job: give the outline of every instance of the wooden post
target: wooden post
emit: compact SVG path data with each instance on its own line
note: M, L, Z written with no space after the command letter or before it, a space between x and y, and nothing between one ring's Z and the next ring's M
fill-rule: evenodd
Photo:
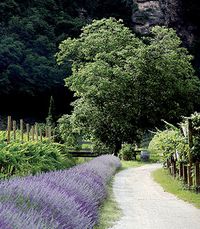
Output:
M192 132L192 121L189 117L188 122L188 139L189 149L189 153L188 155L189 159L188 174L188 183L189 189L192 185L192 159L191 150L193 145Z
M11 121L11 116L8 116L7 125L7 142L9 145L11 138L10 139L11 136L11 125L12 119Z
M168 158L167 160L167 168L171 167L170 166L170 163Z
M48 127L46 125L45 130L45 137L48 138Z
M52 137L53 143L55 141L55 137L56 133L55 128L53 130L53 139Z
M187 171L188 173L187 169L187 165L183 165L183 181L187 184L188 181L187 176Z
M33 125L31 131L32 129L31 133L32 131L32 141L36 140L35 139L34 134L35 136L35 129Z
M189 165L187 166L188 172L188 183L189 189L191 187L193 183L192 180L192 171L191 167L192 169L191 165Z
M20 133L21 141L23 141L23 119L20 119Z
M195 164L195 184L197 188L198 190L200 186L200 173L199 162L198 162L196 163Z
M40 140L42 143L42 132L41 128L39 130Z
M35 131L36 137L36 141L38 141L38 124L36 122L35 127Z
M173 163L171 163L170 169L170 173L173 177Z
M26 124L26 128L27 136L27 141L31 140L30 139L30 128L29 124Z
M51 139L51 126L49 126L48 129L48 137L50 141Z
M183 162L180 162L179 169L179 178L182 178L183 176Z
M13 137L15 141L16 139L16 121L14 119L13 124Z
M176 177L176 161L173 161L172 166L172 170L174 178Z

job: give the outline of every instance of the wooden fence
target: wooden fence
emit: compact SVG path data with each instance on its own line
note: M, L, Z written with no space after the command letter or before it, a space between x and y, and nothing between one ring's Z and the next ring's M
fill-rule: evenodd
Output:
M50 126L45 126L44 130L40 127L38 123L34 123L33 125L28 124L30 123L25 123L23 119L20 119L19 122L19 129L18 129L16 120L12 120L11 116L8 116L7 121L7 126L5 139L2 139L8 143L8 144L12 141L16 141L18 140L22 142L27 141L42 141L45 139L53 140L54 138L54 134L52 134L52 130Z
M196 191L200 191L200 163L198 162L190 164L182 162L179 162L173 159L173 158L167 160L167 167L170 173L174 178L178 178L184 182L188 187L189 188L195 187Z
M34 125L30 125L29 123L25 123L23 119L19 119L18 126L16 120L12 120L11 116L7 116L7 127L6 132L3 139L0 139L1 140L5 141L9 144L10 142L17 141L23 142L30 141L40 141L47 140L54 141L55 137L55 133L50 126L46 126L42 129L39 124L35 123ZM98 156L98 154L93 152L94 151L90 148L78 149L80 150L73 148L68 148L70 154L74 157L94 157ZM91 142L81 142L81 144L79 145L86 144L91 144Z
M195 188L197 192L200 192L200 162L197 161L195 162L192 161L192 157L193 137L193 131L192 122L189 118L187 122L187 126L182 127L182 131L187 140L189 147L188 158L187 162L184 162L178 161L179 156L177 152L172 155L170 159L167 159L166 163L166 167L167 167L170 173L174 178L178 178L184 182L184 184L186 184L189 189L194 188Z

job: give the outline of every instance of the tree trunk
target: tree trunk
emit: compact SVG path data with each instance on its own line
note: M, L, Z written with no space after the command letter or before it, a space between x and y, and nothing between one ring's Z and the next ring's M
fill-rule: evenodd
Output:
M118 156L119 152L120 151L122 147L122 143L120 142L116 142L115 145L114 156Z

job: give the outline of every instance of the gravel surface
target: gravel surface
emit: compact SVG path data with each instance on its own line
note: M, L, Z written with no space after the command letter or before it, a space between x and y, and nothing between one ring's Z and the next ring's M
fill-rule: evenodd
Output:
M115 178L113 188L115 197L121 208L123 212L123 216L119 220L112 229L200 229L200 210L189 204L179 199L173 195L164 191L156 182L154 182L151 176L151 172L156 169L162 166L158 164L152 164L136 168L131 168L123 171L117 174Z

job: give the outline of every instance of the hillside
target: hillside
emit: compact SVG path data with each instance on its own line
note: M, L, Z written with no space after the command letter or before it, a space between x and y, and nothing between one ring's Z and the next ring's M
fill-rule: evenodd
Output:
M195 57L194 63L198 72L199 66L199 45L200 31L198 17L200 10L200 3L196 0L192 0L189 2L185 0L156 0L152 1L142 0L118 0L114 1L108 0L70 0L66 1L62 0L30 0L26 1L16 0L2 0L0 3L0 90L1 112L6 114L10 113L15 116L19 117L24 116L42 119L47 116L50 95L54 96L55 100L57 115L70 112L70 101L72 101L72 95L64 86L64 79L70 72L70 67L67 63L61 67L57 66L54 56L58 49L58 44L68 37L77 37L80 33L80 28L90 22L95 18L111 17L122 18L125 24L132 28L139 34L144 34L148 33L150 27L157 24L164 25L175 28L180 36L181 36L185 46L187 46Z
M19 116L23 114L27 116L40 116L37 118L43 118L47 115L50 95L54 96L58 115L64 112L69 112L70 109L69 104L73 97L64 86L64 78L71 71L67 63L63 67L58 67L54 58L59 42L69 37L77 37L80 33L82 26L88 23L94 18L107 17L111 16L119 18L123 18L127 25L131 23L131 8L126 3L119 0L114 2L109 0L101 2L97 0L93 1L69 0L70 1L58 0L48 0L44 1L40 0L27 1L15 0L4 0L0 2L0 90L1 112L8 113Z

